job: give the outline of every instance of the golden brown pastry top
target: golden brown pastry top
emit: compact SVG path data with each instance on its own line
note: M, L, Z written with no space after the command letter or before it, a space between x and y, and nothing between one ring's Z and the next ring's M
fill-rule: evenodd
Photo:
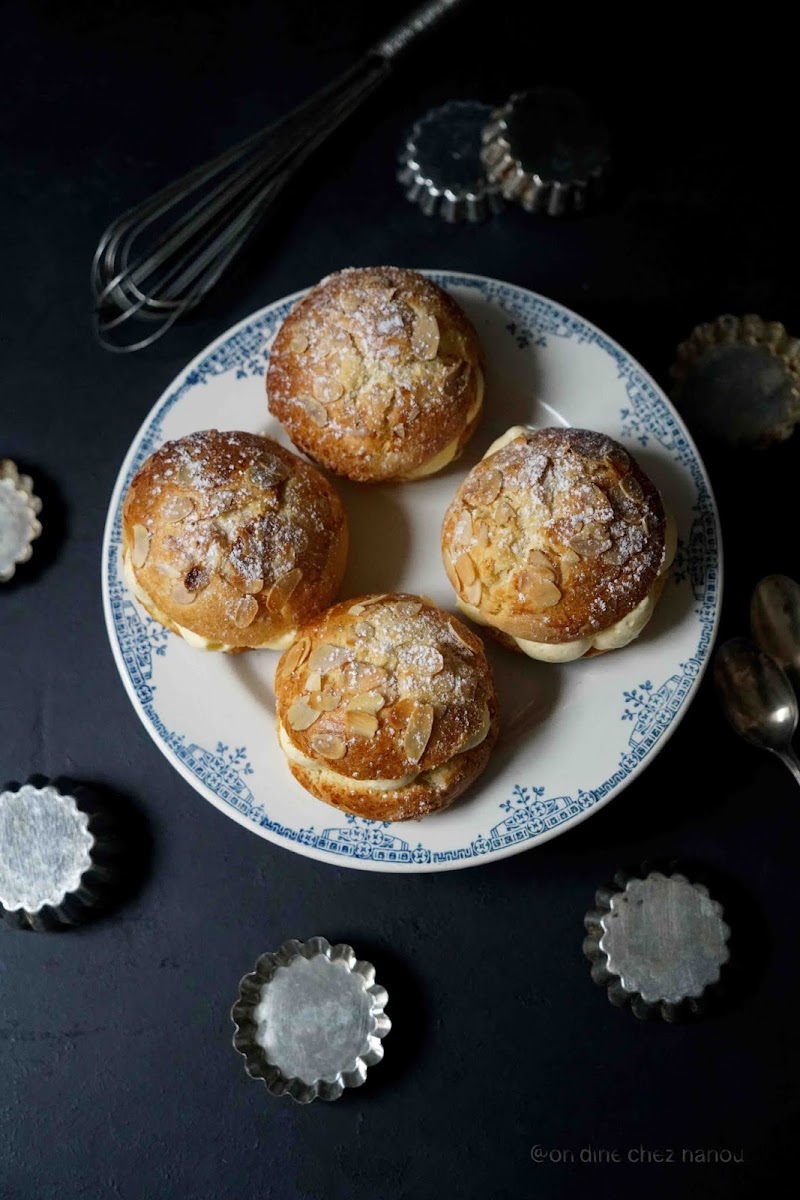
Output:
M214 643L243 648L262 645L285 634L333 600L344 571L348 534L342 505L330 485L315 468L268 438L248 433L209 430L168 442L145 462L132 481L123 506L123 549L140 588L167 619Z
M293 308L276 335L271 351L267 379L269 406L296 445L332 471L363 481L403 478L472 430L477 412L467 421L468 414L481 404L482 390L481 353L476 333L460 306L443 290L417 272L393 267L348 269L327 277Z
M460 621L421 597L401 593L343 601L302 627L294 645L281 657L276 674L277 716L289 741L302 755L347 778L368 780L395 779L436 768L485 739L496 714L494 687L482 644Z
M652 482L623 447L607 435L573 428L527 429L479 462L464 480L445 517L442 532L443 557L449 579L463 601L479 609L488 623L513 636L536 642L561 643L604 630L627 615L650 594L665 556L665 515L661 497Z

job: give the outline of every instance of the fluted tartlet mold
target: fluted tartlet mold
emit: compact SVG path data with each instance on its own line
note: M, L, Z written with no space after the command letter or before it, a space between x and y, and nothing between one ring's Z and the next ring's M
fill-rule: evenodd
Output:
M15 463L8 459L0 460L0 582L7 582L15 573L17 566L29 560L33 550L32 542L41 535L41 525L38 519L42 506L41 500L33 493L33 484L30 477L20 473Z
M364 1084L368 1069L383 1058L382 1042L392 1025L384 1010L389 998L385 989L375 982L375 967L359 959L348 944L331 945L323 936L302 942L292 938L274 952L261 955L252 971L240 981L239 997L230 1012L236 1028L232 1044L245 1059L245 1069L252 1078L262 1080L272 1095L288 1095L302 1104L318 1099L337 1100L346 1088Z

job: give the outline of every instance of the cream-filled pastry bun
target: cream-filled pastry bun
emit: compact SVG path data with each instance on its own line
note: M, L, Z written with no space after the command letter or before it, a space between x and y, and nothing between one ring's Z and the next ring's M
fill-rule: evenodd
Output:
M284 649L293 639L298 626L331 603L340 585L346 562L348 538L344 509L332 487L315 468L268 438L248 433L207 430L169 442L149 457L132 480L122 508L123 568L131 589L152 617L197 648L234 652L256 648Z
M563 662L623 647L638 637L651 617L676 551L675 527L654 484L625 449L607 435L580 429L514 427L494 443L464 480L446 514L441 531L444 566L465 615L490 629L504 643L542 661Z
M484 386L481 351L476 332L456 300L430 280L414 271L392 267L347 269L327 277L296 304L279 329L271 349L267 377L268 405L297 447L330 470L358 481L413 480L438 472L458 456L477 425L482 405Z
M393 594L343 601L302 627L294 645L281 657L276 674L277 731L292 774L312 795L346 812L373 819L396 821L421 817L449 806L485 768L497 735L497 704L493 681L481 641L455 618L420 596Z

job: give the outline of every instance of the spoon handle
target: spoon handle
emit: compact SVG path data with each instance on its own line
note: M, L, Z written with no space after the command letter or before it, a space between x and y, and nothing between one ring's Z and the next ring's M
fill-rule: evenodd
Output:
M777 755L792 774L799 785L800 783L800 761L793 749L790 747L783 751L776 751Z

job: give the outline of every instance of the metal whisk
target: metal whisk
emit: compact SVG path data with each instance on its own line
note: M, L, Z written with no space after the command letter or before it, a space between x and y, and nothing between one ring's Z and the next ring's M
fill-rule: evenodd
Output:
M410 43L463 1L459 0L430 0L367 52L359 62L288 115L192 171L117 218L102 234L92 264L96 333L103 347L116 352L132 352L154 343L188 310L200 303L246 243L268 208L301 166L389 75L395 59ZM153 333L134 341L117 340L130 318L145 318L159 323Z

